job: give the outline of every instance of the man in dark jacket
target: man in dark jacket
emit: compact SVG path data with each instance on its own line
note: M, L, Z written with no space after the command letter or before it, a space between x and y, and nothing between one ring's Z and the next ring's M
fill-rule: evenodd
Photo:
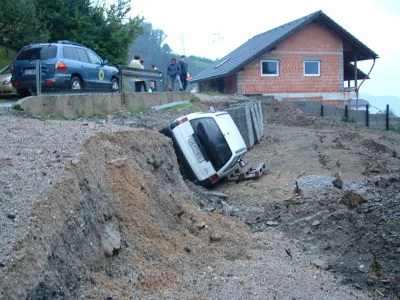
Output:
M187 64L185 55L182 55L181 57L181 61L180 59L179 64L181 68L180 79L183 87L183 91L186 91L187 83L188 64Z
M171 86L173 93L175 90L175 84L177 81L179 89L181 92L182 90L182 84L180 78L181 69L180 64L176 62L176 58L172 57L171 62L168 67L167 72L170 78L171 82Z

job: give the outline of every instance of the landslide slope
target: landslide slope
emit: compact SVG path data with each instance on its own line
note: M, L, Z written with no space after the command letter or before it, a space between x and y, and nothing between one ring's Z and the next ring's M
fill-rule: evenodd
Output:
M45 128L58 128L59 121L47 121L27 120L41 133L35 139L43 139L43 149L31 149L36 159L27 159L24 166L28 172L36 171L33 183L39 185L28 196L24 191L23 182L1 181L3 188L11 193L1 201L2 212L8 211L8 217L3 213L1 218L3 239L1 255L0 299L75 299L86 295L103 300L109 293L128 298L149 291L165 290L178 291L182 288L182 275L186 269L206 269L205 265L199 263L199 257L210 259L217 257L233 259L246 257L245 245L246 239L242 237L249 230L244 224L229 217L201 213L191 200L189 191L180 175L171 141L160 134L146 130L116 129L111 132L104 132L100 125L95 131L93 125L64 122L63 136L55 137L53 132L47 136ZM12 180L15 167L23 154L2 152L2 175L7 174ZM54 149L58 142L73 140L72 136L76 135L75 154ZM59 180L48 182L46 172L56 164L57 168L53 170ZM52 165L46 155L54 156L54 151L61 154ZM71 155L64 165L57 165L57 160ZM16 142L12 133L12 128L7 136L10 143ZM81 131L91 131L86 136ZM47 145L50 137L55 139ZM29 201L29 205L24 206L24 201ZM11 124L16 121L9 117ZM223 233L218 228L225 228Z

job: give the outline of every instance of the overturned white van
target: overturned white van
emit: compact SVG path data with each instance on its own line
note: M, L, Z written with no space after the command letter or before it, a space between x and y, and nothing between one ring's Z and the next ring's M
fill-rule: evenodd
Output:
M164 128L161 132L172 138L179 162L182 167L187 178L200 184L206 187L210 187L232 172L237 163L241 162L242 158L247 151L245 143L236 125L230 115L223 110L218 112L194 113L179 118L173 121L168 127Z

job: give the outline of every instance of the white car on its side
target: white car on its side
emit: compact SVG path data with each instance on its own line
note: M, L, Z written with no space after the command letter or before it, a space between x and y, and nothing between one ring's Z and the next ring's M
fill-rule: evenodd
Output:
M190 179L204 186L209 187L213 185L232 172L237 163L239 162L247 151L245 143L236 125L230 115L224 111L219 112L193 113L177 119L172 122L168 127L164 128L161 132L172 138L179 162L183 167L185 175Z

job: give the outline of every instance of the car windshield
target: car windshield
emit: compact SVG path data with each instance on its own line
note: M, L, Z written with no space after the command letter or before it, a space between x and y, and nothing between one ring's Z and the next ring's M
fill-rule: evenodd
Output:
M190 121L191 125L197 138L196 140L200 142L200 146L210 160L211 163L216 171L220 170L224 165L228 162L232 155L232 153L226 140L217 124L213 118L207 117L191 120Z
M53 45L37 45L39 46L30 47L21 51L18 56L16 60L32 60L39 59L44 60L48 59L55 58L57 53L57 47Z
M8 74L12 72L11 71L10 66L7 66L7 67L0 71L0 75Z

